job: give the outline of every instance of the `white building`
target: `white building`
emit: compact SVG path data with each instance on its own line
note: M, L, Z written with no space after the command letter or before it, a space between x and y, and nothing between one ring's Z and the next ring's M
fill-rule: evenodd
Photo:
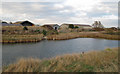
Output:
M74 27L78 26L77 27L79 28L84 29L92 29L92 26L88 25L81 24L71 24L75 26ZM62 28L69 28L69 25L72 25L70 24L63 24L59 27Z
M57 30L61 27L57 24L45 24L42 26L46 27L50 27L56 30Z

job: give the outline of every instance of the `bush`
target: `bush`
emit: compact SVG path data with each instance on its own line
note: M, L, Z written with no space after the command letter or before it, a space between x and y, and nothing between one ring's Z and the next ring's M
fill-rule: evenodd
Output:
M98 31L104 31L104 28L93 28L93 30Z
M80 28L77 26L73 27L76 28Z
M28 28L26 26L22 29L24 30L28 30Z
M73 28L72 29L75 27L73 26L75 25L71 24L70 23L69 28Z
M49 35L60 34L55 30L51 30L47 32L47 35Z
M59 32L57 31L55 31L55 34L59 34Z
M120 31L115 31L111 29L106 29L105 34L116 35L120 35Z
M112 35L114 33L112 29L106 29L105 33L106 31L106 34L111 34Z
M47 35L47 31L46 30L42 30L44 31L42 32L45 37Z
M36 30L33 32L39 32L40 34L40 30Z

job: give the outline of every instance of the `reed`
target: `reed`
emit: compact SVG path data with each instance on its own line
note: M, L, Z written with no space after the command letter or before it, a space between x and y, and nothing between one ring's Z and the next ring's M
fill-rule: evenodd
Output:
M79 53L73 54L69 54L61 56L53 57L55 58L41 60L37 59L30 58L28 59L23 58L17 61L16 63L8 65L9 66L4 66L3 68L3 72L118 72L118 48L115 48L111 49L109 48L101 51L97 51L85 52L83 55L82 53L78 54Z
M52 34L49 35L49 34L46 36L47 40L66 40L76 38L100 38L105 39L116 40L120 40L120 39L119 35L114 35L106 34L98 32L72 32L68 33L64 33ZM21 35L17 34L13 34L9 35L11 34L6 35L8 34L3 34L2 37L2 41L0 42L5 43L19 43L34 42L38 42L44 39L43 35L44 36L45 35L41 34L25 34Z
M120 39L119 35L113 35L105 34L97 32L72 32L70 33L61 33L57 35L48 35L47 38L49 40L64 40L76 38L98 38L107 39L116 40L120 40Z
M38 34L34 35L2 35L2 43L20 43L33 42L37 42L42 40L43 39L43 35L41 34Z

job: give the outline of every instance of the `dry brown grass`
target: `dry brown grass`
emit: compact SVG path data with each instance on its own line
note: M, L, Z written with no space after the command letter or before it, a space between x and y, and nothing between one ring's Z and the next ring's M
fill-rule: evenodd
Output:
M49 40L64 40L76 38L98 38L107 39L116 40L120 40L120 39L119 35L113 35L105 34L97 32L73 32L69 33L61 33L53 35L50 34L49 36L48 34L46 38ZM8 34L3 34L2 37L2 41L0 42L7 43L15 43L30 42L38 42L42 40L43 38L44 40L43 35L44 34L27 34L29 35L25 34L26 35L22 34L24 35L14 34L9 35L11 34L6 35Z
M29 31L25 31L23 30L24 26L2 26L2 30L5 30L7 32L3 32L2 36L2 40L0 42L5 43L20 43L33 42L38 42L42 40L43 39L43 35L40 33L31 33L31 30L35 30L33 31L38 30L42 31L43 29L47 30L47 29L40 26L27 26L28 30Z
M98 38L107 39L116 40L120 40L120 37L117 37L120 35L114 35L104 34L97 32L72 32L70 33L61 33L57 35L51 35L47 36L47 39L50 40L64 40L76 38Z
M62 56L58 56L54 58L42 60L36 59L31 59L33 58L27 59L20 59L17 63L6 66L3 67L3 72L118 72L118 48L113 48L115 49L106 49L103 51L95 51L87 52L84 54L71 54Z
M37 34L35 35L2 35L2 42L5 43L16 43L29 42L37 42L42 40L43 39L43 35L41 34Z
M2 30L8 30L12 31L19 30L23 30L24 26L2 26ZM42 30L44 29L47 30L49 29L39 26L25 26L30 30L39 30L37 29Z
M98 38L109 39L116 40L120 40L120 37L117 37L120 35L113 35L105 34L98 32L77 32L63 33L55 34L53 35L54 32L52 32L45 28L36 26L27 26L28 30L29 31L23 31L23 28L25 27L21 26L4 26L3 25L2 30L6 30L8 31L4 32L2 38L3 38L1 42L0 40L0 42L7 43L15 43L30 42L38 42L42 40L43 38L42 31L43 29L47 31L48 31L47 39L50 40L64 40L76 38ZM40 34L39 32L30 32L33 30L40 30ZM14 30L19 30L18 32Z

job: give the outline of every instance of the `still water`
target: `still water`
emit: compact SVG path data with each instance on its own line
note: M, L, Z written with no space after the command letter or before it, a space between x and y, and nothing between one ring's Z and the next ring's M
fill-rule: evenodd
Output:
M44 40L40 42L36 43L26 43L10 44L3 44L2 49L2 56L3 64L6 65L14 62L20 58L31 58L31 57L35 58L39 58L41 59L54 57L58 55L69 54L74 53L78 53L94 50L102 50L106 48L118 47L118 42L120 42L120 41L114 40L99 39L89 38L79 38L75 39L67 40L56 41L52 41Z

